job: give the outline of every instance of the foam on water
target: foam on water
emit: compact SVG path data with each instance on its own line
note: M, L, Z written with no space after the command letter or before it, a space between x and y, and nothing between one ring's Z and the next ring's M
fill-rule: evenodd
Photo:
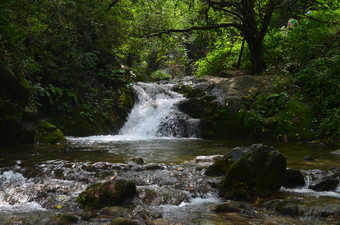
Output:
M157 133L159 127L163 120L172 113L176 109L175 104L179 102L185 98L182 95L172 91L171 90L172 85L149 83L143 83L139 82L133 86L134 89L138 96L138 100L130 113L126 122L120 132L121 135L125 135L141 137L155 137Z
M42 211L46 211L40 204L36 202L31 200L31 196L30 195L33 184L30 180L26 178L21 174L10 170L11 171L6 171L0 174L0 211L6 211L25 212Z

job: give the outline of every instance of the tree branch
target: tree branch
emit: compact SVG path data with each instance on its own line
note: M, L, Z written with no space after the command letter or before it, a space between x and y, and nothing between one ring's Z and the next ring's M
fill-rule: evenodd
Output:
M105 11L106 12L107 12L120 0L113 0Z
M171 29L160 31L158 33L146 35L146 37L151 37L162 36L163 34L178 33L185 33L190 32L196 30L210 30L224 28L228 27L232 27L236 28L240 30L242 29L242 25L241 24L233 23L223 23L221 24L212 25L202 26L195 26L185 29Z

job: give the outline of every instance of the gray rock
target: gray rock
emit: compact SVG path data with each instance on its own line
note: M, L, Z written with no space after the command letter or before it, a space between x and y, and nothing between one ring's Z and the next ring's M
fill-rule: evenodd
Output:
M335 178L331 177L324 177L324 178L316 180L311 182L309 186L309 189L311 189L315 191L334 191L338 185L339 184L339 180Z

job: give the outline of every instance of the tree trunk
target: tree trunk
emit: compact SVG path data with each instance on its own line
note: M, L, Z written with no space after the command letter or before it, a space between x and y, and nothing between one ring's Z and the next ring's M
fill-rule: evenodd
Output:
M252 74L258 74L262 72L266 69L266 65L263 51L263 47L262 43L263 39L261 38L257 38L258 35L253 35L247 34L246 36L245 34L245 39L248 45L250 52L251 55L250 55L252 67L252 71L251 69Z

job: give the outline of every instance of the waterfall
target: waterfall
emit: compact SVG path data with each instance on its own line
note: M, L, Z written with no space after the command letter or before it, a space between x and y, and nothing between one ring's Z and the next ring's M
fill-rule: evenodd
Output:
M196 137L199 120L190 118L189 116L179 111L176 104L185 99L181 94L172 91L173 84L167 83L146 83L138 82L133 85L134 90L138 97L134 106L127 119L127 121L120 131L120 135L148 137Z

